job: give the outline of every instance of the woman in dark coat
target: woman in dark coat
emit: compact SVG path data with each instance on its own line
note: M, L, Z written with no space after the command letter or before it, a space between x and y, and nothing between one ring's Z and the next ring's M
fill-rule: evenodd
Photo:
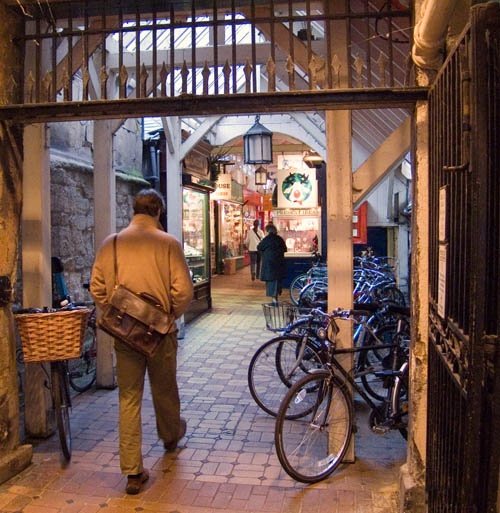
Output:
M276 227L271 223L266 226L265 230L267 234L258 245L257 249L261 254L261 269L260 280L266 282L266 295L272 297L273 301L277 301L278 297L281 293L281 282L286 273L286 267L284 254L287 250L285 242L277 233Z

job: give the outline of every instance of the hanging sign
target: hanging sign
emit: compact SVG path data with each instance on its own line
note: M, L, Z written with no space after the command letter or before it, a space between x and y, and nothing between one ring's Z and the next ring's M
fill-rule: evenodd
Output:
M285 170L278 170L277 174L278 200L278 208L314 208L318 206L318 198L316 174L316 169L299 170L297 169L289 169Z
M231 192L231 179L232 181L231 174L220 173L218 176L214 193L213 192L210 199L219 200L230 200L232 195Z

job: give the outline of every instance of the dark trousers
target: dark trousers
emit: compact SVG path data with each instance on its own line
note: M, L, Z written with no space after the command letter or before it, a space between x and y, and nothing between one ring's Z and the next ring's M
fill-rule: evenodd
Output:
M253 278L257 277L258 279L260 276L260 271L261 257L260 252L256 251L249 251L250 259L250 268L251 274Z

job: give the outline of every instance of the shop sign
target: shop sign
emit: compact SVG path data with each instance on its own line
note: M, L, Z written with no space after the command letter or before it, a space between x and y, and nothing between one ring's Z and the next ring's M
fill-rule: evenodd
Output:
M207 176L208 172L207 158L203 155L199 155L192 151L184 159L184 165L185 169L191 173L195 173L202 177Z
M293 169L282 170L277 171L278 203L278 208L291 208L296 209L313 208L318 206L318 196L316 174L316 169L311 169L303 170Z
M301 209L291 208L282 208L278 209L274 209L273 214L280 217L301 216L313 216L315 217L320 215L320 209L318 208Z
M214 193L213 192L210 199L219 200L231 200L232 196L232 192L231 185L232 179L230 174L221 173L218 176Z

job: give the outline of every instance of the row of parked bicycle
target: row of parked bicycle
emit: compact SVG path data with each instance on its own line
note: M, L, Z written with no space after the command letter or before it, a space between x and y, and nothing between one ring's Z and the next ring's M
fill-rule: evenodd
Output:
M353 281L354 301L358 303L379 302L389 302L403 306L407 303L404 295L397 285L391 257L358 256L354 258L353 275ZM308 307L326 307L328 290L327 265L318 257L308 271L295 277L290 286L290 299L293 305Z
M375 261L366 257L358 260L355 278L355 301L353 309L338 309L326 314L326 297L310 296L304 301L304 292L324 270L317 264L306 274L311 283L305 283L294 301L294 292L290 289L292 301L263 305L267 328L279 334L259 347L250 362L248 372L248 382L251 395L262 410L275 417L275 444L278 457L285 471L296 480L307 483L317 482L329 476L341 463L350 443L354 430L354 392L370 409L370 426L375 433L383 433L397 429L406 439L408 406L408 364L410 333L410 311L404 304L404 297L397 288L392 272L386 261ZM339 335L341 322L352 322L353 344L349 347L341 347Z

